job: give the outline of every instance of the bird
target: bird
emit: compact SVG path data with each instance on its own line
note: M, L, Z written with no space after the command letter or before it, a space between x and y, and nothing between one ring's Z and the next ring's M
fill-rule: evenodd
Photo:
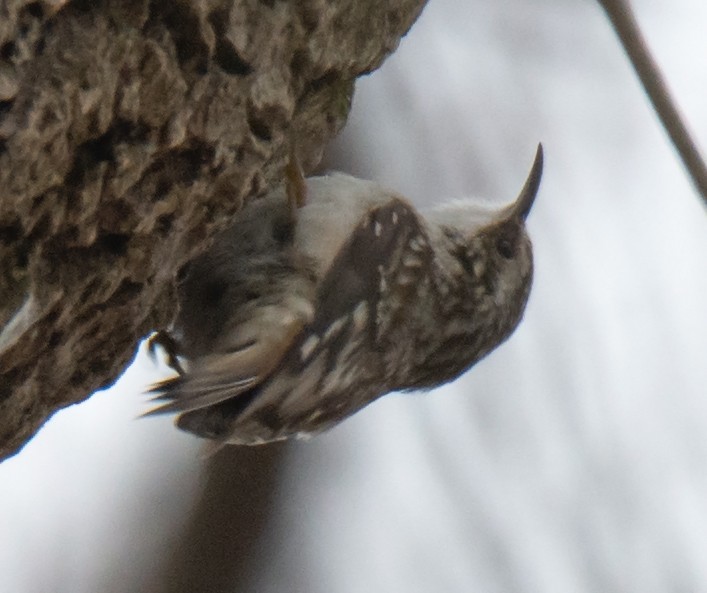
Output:
M218 444L256 445L291 438L308 438L333 427L387 393L427 390L454 380L509 337L522 318L532 284L533 254L525 223L539 189L543 168L543 146L539 144L531 170L516 200L496 209L475 199L458 199L419 211L407 198L374 182L337 172L305 179L294 158L286 165L285 183L263 197L251 200L239 213L236 222L190 263L177 289L178 312L173 326L154 335L149 348L163 347L178 374L151 387L159 406L145 415L175 413L177 427Z

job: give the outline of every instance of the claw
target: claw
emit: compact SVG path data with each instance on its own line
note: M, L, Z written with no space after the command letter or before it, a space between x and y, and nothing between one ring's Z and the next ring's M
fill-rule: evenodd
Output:
M156 361L156 350L159 346L165 351L167 359L168 366L174 370L180 375L184 375L185 372L178 358L179 350L179 343L165 330L159 330L149 337L147 341L148 354L153 361Z
M288 201L294 215L297 209L303 207L307 201L307 187L302 169L294 149L291 149L288 162L285 168L286 189Z

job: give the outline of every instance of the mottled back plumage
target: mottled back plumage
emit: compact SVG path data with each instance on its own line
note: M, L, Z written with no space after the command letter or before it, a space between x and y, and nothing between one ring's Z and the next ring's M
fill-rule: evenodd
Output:
M540 183L543 153L540 146L531 173L517 201L499 212L484 209L472 202L456 202L420 214L406 199L375 184L341 174L307 179L301 207L281 188L247 206L234 226L217 238L213 246L191 264L179 290L179 313L170 337L172 354L187 359L187 372L161 383L154 390L166 403L154 412L179 412L178 426L203 437L226 443L253 444L322 432L391 390L427 389L454 379L509 336L522 317L532 280L532 248L523 225Z

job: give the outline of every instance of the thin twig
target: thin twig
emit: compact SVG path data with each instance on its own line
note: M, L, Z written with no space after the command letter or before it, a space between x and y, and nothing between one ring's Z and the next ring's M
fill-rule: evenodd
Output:
M598 0L606 12L638 76L662 123L678 152L696 188L707 206L707 167L679 112L657 65L652 57L640 30L628 0Z

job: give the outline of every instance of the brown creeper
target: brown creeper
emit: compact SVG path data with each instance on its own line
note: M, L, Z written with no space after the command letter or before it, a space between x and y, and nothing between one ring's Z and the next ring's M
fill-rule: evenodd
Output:
M179 312L172 334L159 333L156 342L166 346L181 373L176 355L188 360L187 371L154 387L159 399L168 401L153 413L179 412L178 427L222 443L255 444L324 431L388 392L431 388L452 380L505 340L521 321L532 279L532 248L524 226L541 180L543 156L540 145L531 172L516 202L497 212L470 201L458 201L420 213L406 199L371 182L338 173L303 180L290 170L289 185L247 205L234 226L221 235L209 250L192 262L179 289Z

